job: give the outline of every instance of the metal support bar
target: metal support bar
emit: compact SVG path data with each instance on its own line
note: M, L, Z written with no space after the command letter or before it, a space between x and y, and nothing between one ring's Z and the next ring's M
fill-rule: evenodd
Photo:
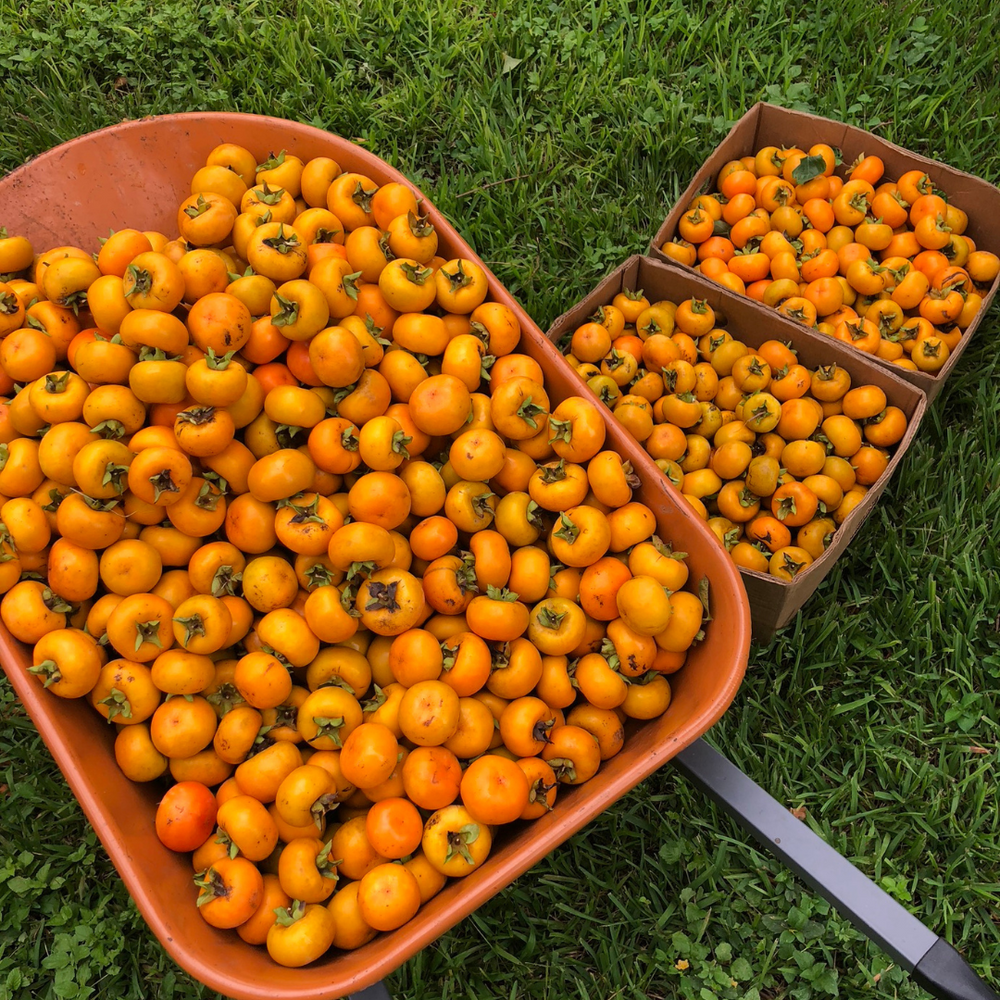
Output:
M958 953L824 841L718 751L700 738L672 759L681 772L743 826L767 849L834 906L899 964L913 973L918 982L942 1000L998 1000L997 995L983 983Z
M392 1000L391 995L383 982L381 981L360 991L350 994L348 1000Z
M719 752L700 738L672 759L676 767L810 887L825 898L898 963L912 973L916 982L940 1000L1000 1000L952 946L935 934L825 842ZM352 1000L393 1000L382 982L351 995Z

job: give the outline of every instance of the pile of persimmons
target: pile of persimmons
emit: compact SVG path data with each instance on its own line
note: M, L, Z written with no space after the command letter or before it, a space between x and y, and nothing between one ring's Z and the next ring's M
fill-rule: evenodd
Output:
M304 161L285 151L264 161L230 143L211 151L178 209L175 233L119 230L97 246L37 250L16 234L0 233L0 584L2 620L14 637L32 646L32 674L56 697L89 699L97 724L115 727L115 758L129 779L169 783L154 820L163 844L193 854L192 910L293 967L313 961L332 947L350 949L403 924L452 877L468 875L486 860L498 825L540 817L555 806L560 783L582 784L623 747L625 720L655 718L669 707L671 674L702 635L704 608L683 559L658 540L654 512L632 498L636 482L618 454L606 449L600 406L583 397L550 400L541 366L520 350L521 330L515 311L488 298L488 276L473 260L438 257L438 234L405 184L379 184L324 157Z
M624 290L561 342L570 363L704 519L739 566L789 582L810 565L830 546L837 528L858 505L887 468L892 448L904 438L909 423L902 409L888 403L885 392L876 385L853 385L849 372L834 363L809 372L788 345L772 339L754 349L732 336L707 300L651 301L639 290Z
M753 155L724 164L717 177L717 192L696 197L680 220L676 236L662 245L662 252L671 259L693 267L730 289L776 308L782 314L900 367L932 374L939 372L982 307L984 292L1000 272L1000 257L979 248L965 233L969 219L921 169L906 170L895 182L884 179L885 165L879 156L862 156L846 169L846 179L836 174L837 154L828 144L808 148L766 146Z

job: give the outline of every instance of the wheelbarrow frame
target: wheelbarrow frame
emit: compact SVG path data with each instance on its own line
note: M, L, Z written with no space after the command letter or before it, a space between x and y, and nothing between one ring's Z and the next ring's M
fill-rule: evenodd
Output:
M702 737L674 756L670 763L753 836L760 845L791 869L803 882L837 908L858 929L912 975L921 986L940 1000L998 1000L997 995L982 981L958 951L919 920L761 787ZM391 994L383 981L352 995L355 1000L391 1000Z

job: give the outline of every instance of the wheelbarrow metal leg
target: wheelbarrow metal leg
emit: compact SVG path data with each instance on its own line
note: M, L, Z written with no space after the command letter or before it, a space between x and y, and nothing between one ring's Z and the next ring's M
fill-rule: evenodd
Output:
M899 964L911 972L924 988L942 1000L997 1000L997 996L978 977L955 949L933 932L798 819L719 752L700 738L673 758L674 765L744 827L767 849L834 906Z
M911 972L920 985L941 1000L999 1000L952 946L935 934L813 832L720 753L699 739L672 759L680 771L742 825L768 850L795 872L811 888L823 896L898 963ZM352 995L352 1000L392 1000L386 986L381 982Z
M391 995L383 982L379 982L360 991L350 994L349 1000L392 1000Z

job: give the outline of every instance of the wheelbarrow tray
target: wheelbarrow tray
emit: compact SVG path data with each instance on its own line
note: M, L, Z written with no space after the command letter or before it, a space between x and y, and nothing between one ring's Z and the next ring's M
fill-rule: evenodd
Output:
M746 667L751 623L746 596L735 567L708 530L659 474L648 455L607 415L607 446L631 462L643 481L635 496L656 512L659 534L687 553L693 581L708 580L712 620L681 671L671 677L673 700L661 719L627 725L625 748L585 785L562 788L555 810L539 820L502 828L488 863L462 880L453 880L405 926L351 952L333 951L304 969L278 967L263 948L247 946L235 933L212 929L197 915L190 857L166 850L154 834L153 817L163 784L135 785L120 772L113 756L114 727L107 727L85 700L70 702L54 697L26 672L31 652L0 627L0 655L4 669L151 929L177 964L210 988L240 1000L326 1000L341 997L376 983L524 872L713 725L733 700ZM67 243L90 249L111 229L129 227L175 234L177 205L188 195L190 178L216 144L236 141L261 159L284 148L304 159L324 155L380 184L407 179L370 152L319 129L280 119L229 113L193 113L134 120L75 139L39 156L0 180L0 202L8 231L28 236L38 252ZM519 349L542 364L552 404L578 392L578 382L560 353L488 270L490 298L514 308L523 331ZM441 256L481 260L426 198L422 204L438 231Z

